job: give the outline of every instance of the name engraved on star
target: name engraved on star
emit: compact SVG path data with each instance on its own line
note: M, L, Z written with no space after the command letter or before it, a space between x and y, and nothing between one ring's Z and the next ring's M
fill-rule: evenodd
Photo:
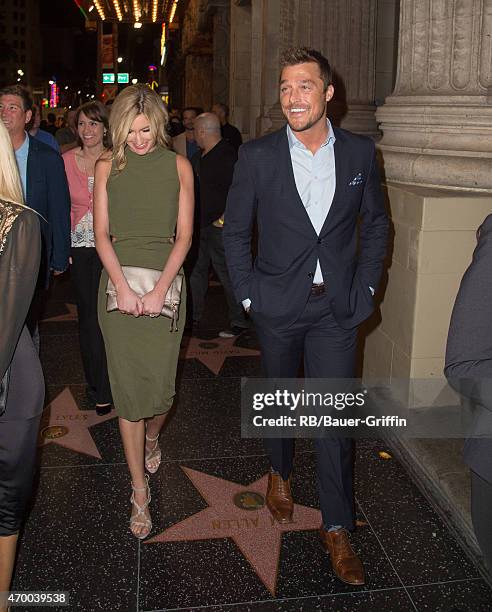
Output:
M74 421L78 420L85 421L89 418L87 414L68 414L66 415L58 415L55 420L69 420Z
M229 519L213 520L211 521L211 525L213 529L221 530L225 530L233 528L241 529L244 528L259 528L259 517L253 518Z
M194 352L194 356L209 355L211 353L222 355L236 356L237 354L237 350L231 349L220 349L220 348L216 350L209 350L211 349L203 350L197 350Z

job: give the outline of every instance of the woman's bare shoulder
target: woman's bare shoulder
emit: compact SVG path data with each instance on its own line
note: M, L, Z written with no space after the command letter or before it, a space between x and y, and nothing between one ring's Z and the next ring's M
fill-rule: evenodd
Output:
M176 160L177 170L179 175L187 175L192 174L192 168L191 164L188 159L184 156L180 154L176 154Z
M113 158L113 155L111 150L104 150L99 157L97 161L100 162L104 162L111 163Z
M107 177L111 171L112 165L112 153L109 151L104 151L101 155L97 160L95 166L95 175L101 177Z

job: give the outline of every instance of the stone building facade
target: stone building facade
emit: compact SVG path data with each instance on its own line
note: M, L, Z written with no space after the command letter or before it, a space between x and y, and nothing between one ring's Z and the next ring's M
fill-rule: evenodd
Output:
M227 103L231 108L231 115L246 139L256 137L283 122L278 103L278 59L283 49L295 45L310 45L320 49L329 57L336 74L336 96L328 111L334 123L373 136L379 135L375 118L375 103L391 93L395 77L398 7L397 0L290 0L190 0L182 14L181 42L177 59L182 69L182 83L175 83L175 103L209 108L215 101Z

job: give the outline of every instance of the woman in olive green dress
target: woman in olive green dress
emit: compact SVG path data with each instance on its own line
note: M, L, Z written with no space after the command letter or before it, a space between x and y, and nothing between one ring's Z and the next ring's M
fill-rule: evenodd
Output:
M182 265L191 243L193 222L193 174L188 160L170 150L166 130L168 115L161 98L145 84L125 88L117 97L112 107L110 126L113 143L113 155L97 162L95 173L94 202L94 224L96 248L104 266L100 284L98 309L100 326L105 343L112 394L119 419L120 431L132 481L130 530L138 538L146 538L152 527L149 511L150 492L144 466L150 474L158 470L161 458L158 437L175 395L175 377L186 307L183 289L179 311L179 332L170 332L170 319L160 315L167 291L176 275L182 271ZM154 289L143 296L138 296L130 287L122 271L122 265L162 270ZM106 308L108 275L116 288L118 310L108 313Z

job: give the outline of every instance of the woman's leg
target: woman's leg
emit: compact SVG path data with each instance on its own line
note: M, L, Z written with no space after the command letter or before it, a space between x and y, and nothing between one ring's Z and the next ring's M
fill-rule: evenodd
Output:
M124 448L126 458L129 469L134 490L134 496L135 502L142 508L147 500L146 480L144 470L144 451L145 423L144 419L134 422L119 417L119 426ZM135 525L131 528L134 535L138 537L147 531L147 527L140 525ZM145 508L144 513L146 518L150 519L150 514L148 508Z
M145 453L146 451L146 464L150 472L153 473L159 467L161 460L161 453L158 444L158 438L165 421L168 413L166 413L147 419L146 426Z
M18 534L15 534L7 536L0 536L0 593L9 591L10 584L13 570L17 544ZM7 609L7 602L0 600L0 612L5 612Z
M159 435L162 428L167 417L168 413L166 413L159 415L157 415L147 420L146 426L147 428L147 436L153 438Z

